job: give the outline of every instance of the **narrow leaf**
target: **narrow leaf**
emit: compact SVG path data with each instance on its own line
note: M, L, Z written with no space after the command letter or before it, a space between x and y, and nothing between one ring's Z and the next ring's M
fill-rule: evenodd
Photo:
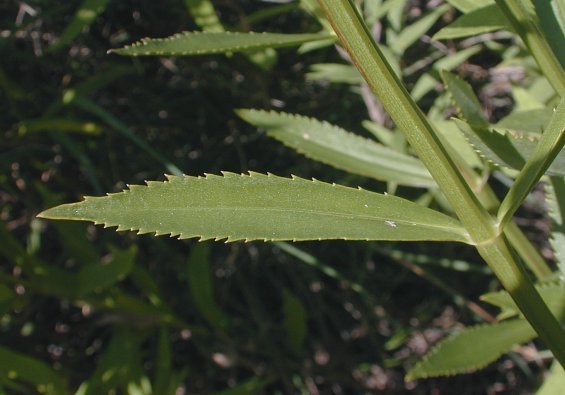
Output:
M449 9L450 6L444 5L439 7L438 7L412 24L404 28L401 32L390 44L390 48L397 54L403 54L406 50L409 47L423 36L435 23L439 18L442 15Z
M553 115L547 127L541 137L535 149L501 204L497 216L501 229L508 222L531 190L540 179L556 157L561 151L565 143L565 98L562 98Z
M164 39L155 39L147 38L131 45L108 51L119 55L138 56L183 56L213 54L237 52L289 46L296 46L307 42L332 39L332 35L326 33L304 34L253 33L217 32L183 32Z
M306 79L311 80L328 80L333 83L359 84L364 81L362 76L354 66L342 64L324 63L326 64L315 64L310 67L310 71L306 75Z
M554 252L555 258L558 264L561 280L565 282L565 178L561 177L551 177L549 185L546 188L548 211L552 221L551 237L550 241Z
M406 380L412 380L423 378L453 375L472 372L484 367L512 349L513 346L529 341L536 337L536 333L525 320L520 319L507 322L468 328L443 340L407 373Z
M565 387L565 370L558 361L554 361L552 365L551 372L549 376L545 380L543 384L535 394L536 395L560 395Z
M488 127L488 122L483 114L480 103L469 84L453 74L443 69L440 73L447 90L452 98L455 105L458 109L461 115L468 123L474 127Z
M536 288L552 312L557 315L558 319L563 319L565 315L565 285L559 282L554 282L537 285ZM497 292L493 292L482 295L480 299L483 301L498 307L501 309L504 315L503 317L506 318L519 314L519 310L510 295L505 291L499 291Z
M218 17L213 4L210 0L184 0L185 5L194 19L195 23L204 31L211 32L222 32L224 29Z
M478 9L494 3L494 0L447 0L447 3L451 4L452 6L456 8L463 13L468 13L476 9Z
M490 4L484 7L476 9L460 17L452 23L438 31L433 37L433 39L440 40L468 37L503 29L510 30L510 25L505 16L495 4Z
M49 366L43 362L31 357L0 346L0 383L10 382L10 381L30 384L29 393L36 392L30 389L33 388L40 393L50 395L63 395L69 393L61 377Z
M80 34L84 27L90 25L101 12L103 12L110 0L85 0L77 11L70 24L65 29L59 38L48 49L48 51L55 51L69 44L74 38Z
M422 187L430 187L436 185L428 171L418 159L395 151L371 140L355 135L328 123L305 117L286 113L270 112L258 110L237 110L238 115L251 124L266 129L269 135L310 158L349 172L385 181L393 181L403 185Z
M295 355L300 355L302 352L302 347L307 331L307 314L305 309L299 298L295 296L292 292L287 289L283 289L284 326L287 336L290 348Z
M226 330L228 323L227 318L214 299L214 288L209 263L209 246L205 243L193 245L187 266L187 275L190 286L190 292L192 300L199 312L212 328L219 330Z
M100 125L92 122L87 122L65 118L57 118L29 120L20 123L18 132L21 135L32 132L52 131L63 132L80 133L90 135L100 135L103 129Z
M181 238L200 237L200 239L255 240L298 240L331 239L388 240L443 240L469 242L467 234L458 221L441 213L423 207L401 198L295 177L291 179L256 173L245 175L224 172L223 176L208 175L204 177L172 176L165 182L148 182L147 186L133 185L128 190L103 197L87 197L81 202L59 206L43 212L39 217L55 219L87 220L107 226L118 226L118 230L137 230L139 234L154 232L158 235L170 234Z

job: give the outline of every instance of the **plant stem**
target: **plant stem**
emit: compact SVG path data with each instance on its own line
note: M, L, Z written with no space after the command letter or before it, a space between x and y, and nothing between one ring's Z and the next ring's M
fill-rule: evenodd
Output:
M338 37L354 63L395 123L405 134L408 141L429 170L477 246L479 252L492 269L541 338L551 349L561 364L565 366L565 332L548 308L509 248L505 237L497 232L494 220L472 191L427 119L412 99L404 86L394 73L370 34L356 8L351 0L318 0Z

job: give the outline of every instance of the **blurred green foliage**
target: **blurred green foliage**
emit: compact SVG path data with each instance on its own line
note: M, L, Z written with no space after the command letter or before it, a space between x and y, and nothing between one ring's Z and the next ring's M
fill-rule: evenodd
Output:
M537 388L547 367L543 363L529 364L518 352L474 375L404 383L404 373L447 330L484 321L490 314L469 301L497 286L472 248L454 244L325 242L293 244L211 244L108 232L91 225L39 221L34 215L48 207L89 195L120 191L127 185L165 179L163 175L253 171L292 174L401 194L426 204L442 205L441 197L345 173L300 156L247 125L233 113L233 108L274 108L324 119L370 138L358 120L372 118L374 135L389 146L406 150L404 139L388 132L391 123L364 91L355 70L339 68L341 75L326 70L347 64L332 47L289 49L219 57L125 59L105 52L145 37L165 37L183 30L299 32L317 32L322 26L310 1L277 5L262 1L214 2L172 0L56 2L45 0L0 3L0 211L0 392L61 394L308 393L428 392L462 387L466 393L484 392L498 385L510 391ZM507 86L522 79L523 68L494 68L506 59L520 59L527 69L534 68L506 33L459 48L455 42L431 43L430 38L458 14L452 8L415 1L364 1L364 13L386 45L388 55L423 107L433 113L447 99L437 92L439 67L458 70L476 83L492 122L506 116L514 102L527 105L531 90L515 98ZM540 205L534 201L522 215L533 222L532 233L545 226ZM546 233L536 239L544 253L549 250ZM504 88L496 84L502 72Z

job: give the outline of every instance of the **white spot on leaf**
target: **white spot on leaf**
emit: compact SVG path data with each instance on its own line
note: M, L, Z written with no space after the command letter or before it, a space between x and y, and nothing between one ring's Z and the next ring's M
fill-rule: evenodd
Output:
M396 228L397 226L398 225L394 222L395 221L387 220L386 219L385 224L391 227Z

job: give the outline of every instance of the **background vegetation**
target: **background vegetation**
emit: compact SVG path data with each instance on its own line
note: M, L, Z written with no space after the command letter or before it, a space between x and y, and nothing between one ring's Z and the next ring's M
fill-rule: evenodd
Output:
M9 393L39 392L92 394L109 393L307 393L338 394L382 391L386 392L445 393L456 387L463 393L531 392L540 384L548 364L536 354L536 343L523 346L476 374L404 383L404 374L434 343L454 329L491 320L493 312L471 301L499 286L471 247L446 243L372 243L332 241L298 243L208 243L112 232L83 223L47 223L34 217L39 212L54 205L156 179L177 171L189 174L256 171L318 179L383 192L388 185L348 174L300 156L239 119L232 110L239 107L273 109L324 119L368 137L360 121L366 118L390 126L390 121L354 76L331 83L310 67L315 63L348 63L333 46L303 53L282 48L270 68L243 55L182 58L122 58L105 52L145 37L165 37L184 30L199 30L186 0L101 2L100 14L66 44L60 43L81 2L38 1L0 3L0 134L0 196L1 214L0 245L0 386ZM433 13L441 1L388 1L389 9L377 25L385 39L405 33L404 44L390 50L409 87L413 87L441 54L474 47L456 68L474 86L492 123L509 113L516 100L509 86L525 82L528 63L502 64L513 39L505 32L491 33L490 41L463 43L433 41L430 37L459 14L448 6L416 31L407 28ZM319 22L296 4L283 4L284 9L262 1L214 1L223 24L234 29L291 33L319 31ZM552 258L542 200L533 195L518 216L518 222L547 258ZM439 82L419 98L422 106L429 110L438 96ZM415 189L399 188L397 194L416 199ZM500 174L496 182L502 187L506 179ZM278 9L270 15L261 11Z

